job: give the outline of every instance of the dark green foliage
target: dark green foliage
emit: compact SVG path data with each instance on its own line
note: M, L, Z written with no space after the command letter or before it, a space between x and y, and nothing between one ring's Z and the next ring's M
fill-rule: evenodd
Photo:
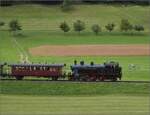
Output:
M13 20L9 23L10 31L15 31L13 32L20 30L22 30L20 25L17 20Z
M11 6L13 4L14 0L0 0L0 6Z
M60 25L60 29L65 32L71 31L70 30L70 28L68 24L64 21L64 23L63 21Z
M135 31L144 31L144 27L141 25L135 25L134 28Z
M85 23L79 20L75 21L77 22L74 22L73 26L75 31L79 32L79 33L85 29Z
M127 19L122 19L121 22L120 27L121 31L128 31L133 29L133 27Z
M62 6L61 6L63 11L68 11L72 9L72 0L63 0Z
M101 28L98 24L94 24L91 29L92 29L92 31L97 35L100 31L101 33Z
M104 27L110 32L114 30L115 24L114 23L110 23Z
M4 22L0 22L0 26L4 26L6 24Z

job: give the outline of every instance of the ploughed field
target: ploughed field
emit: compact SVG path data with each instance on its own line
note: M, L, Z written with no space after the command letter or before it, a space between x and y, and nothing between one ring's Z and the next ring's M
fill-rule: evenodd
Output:
M37 56L115 56L113 55L122 56L131 56L144 55L149 56L149 45L48 45L44 46L43 46L32 48L29 51L32 55Z

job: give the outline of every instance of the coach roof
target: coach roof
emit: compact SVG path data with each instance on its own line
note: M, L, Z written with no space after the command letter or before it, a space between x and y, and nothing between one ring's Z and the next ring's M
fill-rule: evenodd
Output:
M35 67L42 67L40 66L45 67L63 67L65 65L63 64L9 64L9 66L20 66L23 67L28 66L32 67L30 66Z

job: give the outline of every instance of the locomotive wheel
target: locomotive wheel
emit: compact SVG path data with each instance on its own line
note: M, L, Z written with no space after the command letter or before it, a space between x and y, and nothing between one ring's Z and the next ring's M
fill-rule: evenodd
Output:
M100 77L99 81L100 79L100 81L104 81L104 77Z
M115 82L117 81L117 78L113 78L112 81Z
M57 81L58 79L58 77L52 77L53 82L54 81Z
M16 80L23 80L23 77L25 76L15 76Z

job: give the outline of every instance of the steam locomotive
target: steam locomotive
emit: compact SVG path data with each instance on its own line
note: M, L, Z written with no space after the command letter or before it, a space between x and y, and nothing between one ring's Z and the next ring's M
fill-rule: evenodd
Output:
M120 67L119 63L113 61L101 64L94 64L94 62L92 62L89 64L84 64L84 61L82 61L78 64L76 60L75 59L74 64L73 63L70 67L70 72L67 73L64 69L66 65L67 64L30 64L26 63L18 64L11 64L3 63L5 64L0 64L0 74L1 78L8 76L12 78L16 78L17 80L21 80L25 77L29 77L27 76L34 77L41 77L50 78L50 79L55 81L61 79L63 79L71 81L114 81L121 80L122 76L122 67ZM6 68L7 66L7 70Z

